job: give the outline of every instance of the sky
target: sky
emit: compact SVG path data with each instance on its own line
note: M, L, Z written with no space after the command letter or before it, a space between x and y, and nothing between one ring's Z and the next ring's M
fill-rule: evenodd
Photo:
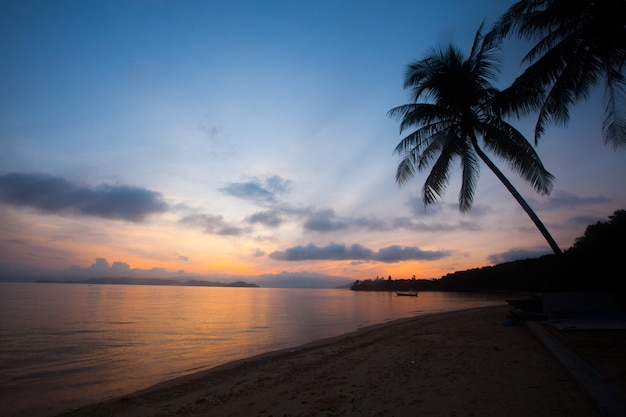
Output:
M400 139L399 122L386 116L391 108L410 102L402 80L408 63L452 42L467 54L480 23L492 24L513 1L294 0L272 1L25 0L0 2L0 174L0 280L22 280L52 276L73 279L101 276L125 276L232 281L240 279L264 285L315 283L326 285L376 277L437 278L452 272L551 253L550 248L529 218L486 166L482 165L473 210L462 215L458 210L459 168L454 169L447 192L437 205L424 207L420 198L425 172L400 187L394 180L399 157L393 151ZM598 88L589 100L574 107L568 126L550 126L536 148L546 167L556 178L551 196L541 196L510 171L502 160L492 157L534 209L562 249L567 249L591 225L626 207L624 152L605 145L601 137L603 89ZM502 89L521 73L520 58L529 46L518 40L503 44L503 70L496 85ZM532 140L533 117L510 122Z

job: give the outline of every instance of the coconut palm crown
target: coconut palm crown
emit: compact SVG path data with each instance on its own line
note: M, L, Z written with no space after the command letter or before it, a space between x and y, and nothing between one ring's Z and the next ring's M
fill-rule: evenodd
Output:
M554 178L544 167L533 147L520 132L497 115L492 108L492 103L499 91L491 85L499 71L499 51L493 38L482 36L482 24L476 35L468 58L452 44L444 49L433 50L429 55L408 65L403 86L410 91L412 102L392 109L387 113L392 117L400 120L400 134L410 129L411 133L400 141L394 151L401 156L396 172L396 180L401 186L418 172L431 168L422 190L422 199L426 205L433 204L445 193L450 177L453 162L460 161L462 173L462 182L459 194L459 208L462 213L471 210L479 174L479 160L483 161L496 175L532 219L555 253L561 253L560 248L531 208L510 182L480 147L477 139L481 138L484 148L509 163L511 169L522 177L540 194L550 194Z
M617 149L626 147L626 0L521 0L512 5L494 26L489 36L501 39L511 34L536 43L525 56L522 62L529 65L523 73L505 92L502 104L504 111L523 116L536 111L538 115L535 130L535 143L549 124L555 122L565 126L570 119L569 109L576 103L588 98L593 88L604 82L604 117L602 132L605 143Z

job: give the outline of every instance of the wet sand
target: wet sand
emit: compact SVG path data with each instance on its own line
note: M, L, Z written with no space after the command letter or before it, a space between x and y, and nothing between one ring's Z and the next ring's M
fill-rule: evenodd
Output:
M551 416L588 417L599 416L591 400L581 391L538 339L524 325L504 326L508 306L504 305L400 320L360 330L350 334L230 363L196 374L165 382L143 391L65 413L63 417L110 416L350 416ZM610 367L616 360L614 356L598 360ZM623 351L612 352L620 356Z

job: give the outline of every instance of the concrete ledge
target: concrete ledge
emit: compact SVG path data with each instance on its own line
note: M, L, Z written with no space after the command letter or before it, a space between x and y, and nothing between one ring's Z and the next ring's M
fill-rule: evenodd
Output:
M622 417L626 416L626 399L609 380L588 364L571 350L564 345L537 322L527 320L526 325L550 351L583 391L590 396L596 407L602 416L611 417Z

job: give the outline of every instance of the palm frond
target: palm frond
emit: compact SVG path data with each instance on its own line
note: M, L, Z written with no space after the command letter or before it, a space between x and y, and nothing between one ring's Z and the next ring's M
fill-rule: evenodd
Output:
M440 152L447 138L445 132L439 131L433 135L421 138L419 141L413 142L413 138L407 141L407 146L399 150L400 144L396 149L396 153L403 155L396 170L396 182L401 186L414 176L416 171L422 171L428 168L436 157ZM411 136L417 136L418 132L414 132ZM409 143L414 143L414 146L410 147L408 145Z
M565 126L569 121L570 116L569 109L577 100L576 93L580 83L578 82L581 71L581 67L574 62L564 67L560 74L547 93L538 114L537 124L535 130L535 144L543 134L547 125L552 122Z
M472 46L470 52L468 61L473 61L479 54L481 50L485 48L485 45L483 41L483 30L485 23L484 19L480 25L475 34Z
M576 58L569 65L574 66L575 70L575 75L573 75L572 87L575 101L585 100L589 98L592 89L604 76L604 72L605 68L603 62L589 49L582 45L576 53Z
M453 151L450 141L448 141L443 147L430 172L425 181L422 191L422 200L427 205L436 203L439 197L444 196L450 177L450 168L453 158L457 156Z
M499 48L499 41L495 38L483 35L484 20L476 33L470 54L468 60L470 67L469 71L474 81L482 88L489 86L489 80L496 80L501 69L501 58Z
M494 117L488 119L481 125L479 130L482 134L485 147L508 163L512 170L518 174L530 184L538 192L545 195L550 194L553 186L554 176L547 171L544 166L534 148L523 135L519 131L509 124L502 120Z
M408 65L405 73L404 88L411 90L411 101L415 102L422 101L437 101L437 89L438 87L437 76L445 71L445 58L447 53L442 50L433 50L430 55L421 60L413 62L412 64Z
M462 52L450 44L447 48L434 50L429 56L408 66L405 76L405 87L411 90L411 101L416 102L420 101L434 103L444 107L450 107L450 96L458 96L458 93L454 94L457 89L458 81L468 77L462 77L467 71L464 65L465 59Z
M418 171L422 171L429 168L432 164L436 157L442 150L446 142L450 139L446 131L439 131L431 137L431 140L426 147L423 148L421 153L417 161L417 167Z
M538 57L554 48L563 49L559 44L575 44L578 42L580 29L584 22L581 17L582 12L577 10L584 9L584 5L576 7L572 1L572 6L563 8L557 5L551 5L549 10L532 14L527 16L523 25L520 29L521 36L530 39L535 35L540 38L537 42L525 56L522 61L531 63Z
M534 95L538 91L535 87L542 86L545 90L544 101L538 105L539 101L532 98L526 99L507 94L500 96L512 98L512 103L496 105L500 114L527 114L533 106L538 113L535 140L540 138L551 122L567 124L569 117L569 109L578 102L588 98L592 89L604 79L609 83L616 66L622 68L626 57L626 2L622 0L520 0L509 8L486 37L501 39L512 34L535 43L525 56L522 62L530 65L515 82L516 86L509 92L520 92ZM612 91L609 86L604 118L603 133L606 144L615 145L623 133L623 123L610 96ZM531 83L534 87L522 88L520 82Z
M512 32L517 32L522 24L522 20L521 17L526 15L529 11L531 9L535 7L535 2L527 1L518 1L509 8L499 19L495 24L488 36L498 40L499 41L506 37Z
M501 117L515 116L519 118L527 116L539 109L543 103L545 91L542 83L536 81L537 79L530 74L524 73L529 81L535 82L528 82L524 79L517 78L509 87L493 95L491 100L487 104L486 110L488 114L495 114Z
M626 81L620 71L609 71L605 92L604 104L605 108L602 130L604 139L606 144L612 146L615 150L626 147L626 115L624 114L626 101Z
M475 154L471 148L467 147L461 159L462 167L462 178L461 187L459 193L459 208L462 213L469 211L473 205L474 197L479 175L479 162Z
M514 84L528 84L530 91L537 91L541 88L547 89L537 96L538 98L529 97L523 104L531 104L536 106L538 113L535 131L535 144L540 139L548 125L553 122L559 124L566 125L569 120L569 108L575 103L577 99L588 91L589 80L582 81L583 74L588 73L589 68L585 68L581 61L576 58L576 49L569 44L563 43L547 52L531 66L516 80ZM521 113L528 110L533 106L529 106L520 110L516 108L516 112ZM516 104L519 105L519 99Z
M447 121L453 117L449 109L429 103L414 103L412 104L403 105L392 109L387 113L389 117L401 120L400 127L400 133L404 132L406 129L413 128L417 126L425 126L433 124L441 128ZM443 125L438 124L442 121Z
M414 157L412 153L407 153L400 161L397 166L395 178L396 182L401 186L412 178L415 174L415 164L413 160Z
M541 100L545 99L545 92L561 75L569 59L568 56L563 56L571 49L569 44L561 44L559 49L558 47L547 52L523 72L513 83L510 87L504 90L512 101L509 107L517 112L521 111L536 110L542 105ZM526 103L520 107L520 103ZM514 107L519 105L519 109Z
M401 154L408 152L415 152L422 153L427 146L436 138L436 136L447 129L448 123L446 122L437 122L417 129L402 139L394 150L394 153Z
M579 21L586 7L589 2L585 0L570 0L566 1L544 0L521 0L509 8L496 24L494 28L502 37L506 36L512 32L521 38L532 40L554 31L561 31L565 34L570 32L564 30L569 23Z

